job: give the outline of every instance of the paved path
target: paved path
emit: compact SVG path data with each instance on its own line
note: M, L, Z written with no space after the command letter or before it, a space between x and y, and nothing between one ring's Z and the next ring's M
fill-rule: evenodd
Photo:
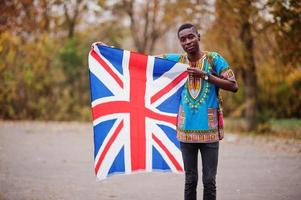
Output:
M0 199L13 199L20 200L24 199L41 200L48 199L97 200L181 200L183 196L183 185L184 179L183 175L167 173L139 174L127 176L114 176L102 182L97 182L94 175L93 166L93 141L91 124L71 123L14 122L0 122ZM286 141L245 137L230 134L226 134L226 140L221 142L218 175L218 200L294 200L301 199L301 144L293 141ZM202 187L198 188L198 199L202 199Z

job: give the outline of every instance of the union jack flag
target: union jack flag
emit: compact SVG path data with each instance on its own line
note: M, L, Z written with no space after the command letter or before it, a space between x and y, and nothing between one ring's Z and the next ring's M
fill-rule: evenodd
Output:
M95 170L96 176L101 180L112 174L129 174L142 171L147 172L160 171L183 172L183 163L178 141L176 138L176 127L177 115L180 99L181 91L187 78L186 65L151 56L144 55L137 53L101 45L93 45L89 55L89 62L90 80L94 137L94 148Z

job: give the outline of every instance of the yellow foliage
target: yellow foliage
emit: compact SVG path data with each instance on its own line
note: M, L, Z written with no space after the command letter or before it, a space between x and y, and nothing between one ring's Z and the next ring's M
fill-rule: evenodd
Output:
M293 85L294 83L299 82L300 85L301 83L301 68L298 68L294 70L287 76L286 80L289 85ZM298 86L301 88L301 85Z

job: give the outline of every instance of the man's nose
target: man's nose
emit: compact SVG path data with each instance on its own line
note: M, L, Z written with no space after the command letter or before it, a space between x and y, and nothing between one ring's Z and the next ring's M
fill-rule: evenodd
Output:
M185 41L185 45L190 44L192 40L187 38Z

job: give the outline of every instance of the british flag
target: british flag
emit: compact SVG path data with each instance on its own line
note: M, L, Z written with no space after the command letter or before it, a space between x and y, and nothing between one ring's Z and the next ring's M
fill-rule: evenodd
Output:
M183 163L181 153L179 147L179 143L176 138L176 123L181 91L187 79L186 65L151 56L144 55L137 53L101 45L93 45L89 55L89 62L90 80L94 137L94 146L95 172L97 177L101 180L113 174L129 174L142 171L147 172L162 171L183 172Z

